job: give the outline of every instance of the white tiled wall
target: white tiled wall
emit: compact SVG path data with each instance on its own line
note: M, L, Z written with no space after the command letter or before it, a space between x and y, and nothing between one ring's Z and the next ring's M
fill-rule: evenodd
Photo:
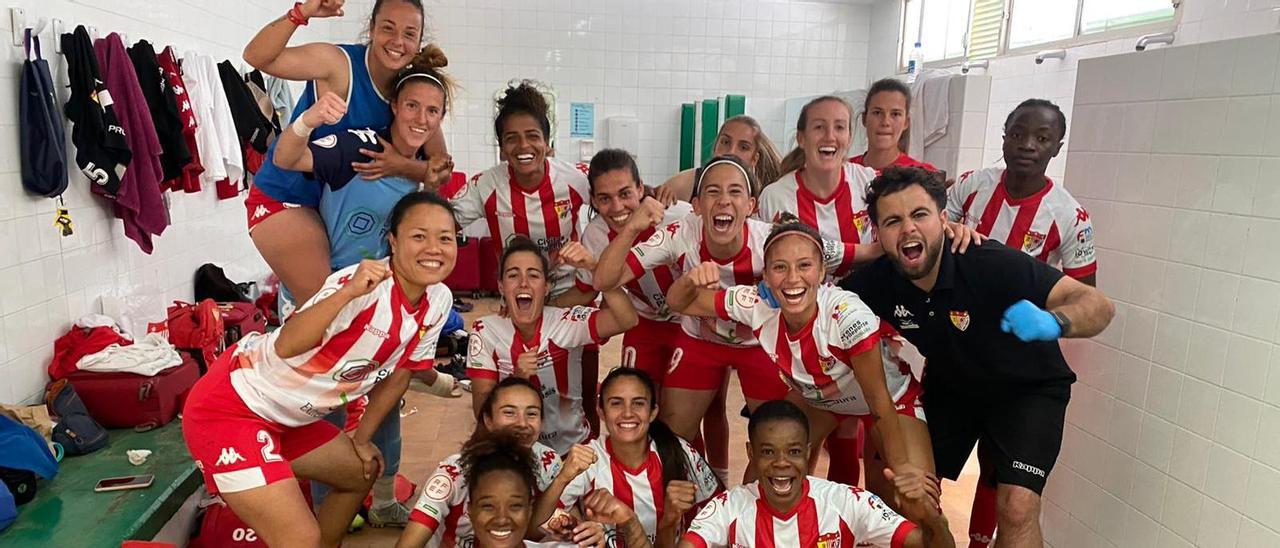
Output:
M244 280L265 271L247 236L241 200L217 201L211 188L198 195L170 194L173 223L157 240L153 255L144 255L124 236L119 221L113 218L103 200L90 196L84 176L74 169L65 199L75 224L75 235L62 239L53 229L53 201L26 194L21 187L18 131L16 125L21 47L0 48L8 70L0 72L0 112L0 245L0 380L0 403L34 401L41 396L54 339L64 333L76 317L99 310L101 295L108 293L130 295L151 287L167 301L191 298L192 274L201 263L214 262L227 266L229 274ZM243 47L260 26L282 14L288 6L272 0L230 2L123 0L14 0L4 7L23 7L32 26L41 18L61 18L70 33L76 24L94 25L104 37L109 31L125 32L133 42L144 37L159 46L171 44L181 51L192 50L238 61ZM64 65L53 50L52 28L44 29L45 57L50 58L56 83L66 84ZM323 23L299 33L299 39L321 40L329 31ZM0 18L5 42L10 38L8 10Z
M1117 301L1117 317L1109 329L1093 341L1072 341L1067 357L1080 376L1069 411L1062 455L1045 492L1044 516L1046 540L1056 546L1280 546L1280 391L1280 260L1275 242L1280 223L1280 34L1272 34L1083 60L1078 67L1066 180L1075 195L1093 215L1099 251L1099 286Z
M769 121L782 121L782 98L865 86L870 8L865 2L814 2L771 0L554 0L531 2L510 0L428 0L428 28L450 58L450 69L465 89L445 127L450 149L460 169L470 174L491 167L497 160L493 124L493 94L513 78L535 78L554 85L558 93L558 148L560 156L577 159L578 145L569 138L569 102L595 103L596 149L606 146L605 119L613 115L632 115L640 119L640 150L635 151L645 180L657 184L678 170L679 104L733 93L747 95L747 112ZM360 22L373 3L368 0L348 0L346 20L334 25L336 39L351 40L360 32ZM792 143L776 143L782 150Z

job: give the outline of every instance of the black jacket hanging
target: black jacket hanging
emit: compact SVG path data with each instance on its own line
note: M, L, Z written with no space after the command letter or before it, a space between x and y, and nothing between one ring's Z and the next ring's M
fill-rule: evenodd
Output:
M114 198L121 185L121 179L131 160L132 154L125 137L124 131L113 109L111 97L101 77L93 44L85 27L81 24L72 33L61 35L62 49L67 62L71 96L66 105L66 116L72 123L72 143L76 148L75 162L92 183L93 191Z
M268 146L268 139L272 131L271 121L264 117L247 87L243 77L230 61L223 61L218 64L219 75L227 98L238 136L242 141L259 153L266 153Z
M58 111L54 89L47 61L41 57L39 38L31 36L31 30L26 30L27 59L23 62L20 96L20 142L21 174L24 187L30 192L49 197L56 197L62 194L68 186L68 178L66 162L65 137L62 118Z
M163 180L171 180L180 176L186 165L192 161L192 155L186 144L183 133L184 126L180 117L174 92L167 79L161 72L153 46L144 39L128 49L128 54L137 74L138 80L152 116L156 134L162 146L161 164L163 171Z

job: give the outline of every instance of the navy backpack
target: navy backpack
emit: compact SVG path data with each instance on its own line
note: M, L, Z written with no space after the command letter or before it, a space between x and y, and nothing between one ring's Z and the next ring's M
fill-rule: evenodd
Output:
M24 187L30 192L51 198L60 196L68 186L65 135L62 119L58 111L54 88L47 61L41 57L39 38L28 29L26 33L26 49L27 57L23 64L20 88L20 155L22 159L21 176Z

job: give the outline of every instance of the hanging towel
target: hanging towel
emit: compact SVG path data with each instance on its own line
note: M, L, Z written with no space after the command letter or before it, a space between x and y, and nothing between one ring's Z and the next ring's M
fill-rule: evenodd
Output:
M157 62L169 83L177 105L182 126L182 135L187 148L191 155L191 161L186 164L180 177L173 181L165 181L166 186L175 189L179 188L189 193L199 192L201 188L199 175L204 171L196 136L198 122L190 101L179 63L171 47L167 47L157 57Z
M64 127L56 103L56 99L48 63L41 55L39 36L33 36L28 28L25 41L27 57L23 64L20 88L20 140L21 176L24 187L30 192L51 198L60 196L68 186Z
M238 187L244 176L242 155L234 123L215 63L211 57L189 52L184 55L182 67L184 79L187 83L187 91L198 120L197 137L204 162L205 172L200 176L203 184L219 186L219 198L224 195L225 189Z
M103 82L93 44L85 27L80 25L72 33L61 35L63 54L66 58L70 89L70 98L66 105L66 115L72 123L72 143L76 148L75 162L92 184L91 188L94 193L116 200L120 191L123 177L130 163L132 154L114 108L111 94Z
M269 95L274 108L280 120L288 121L292 120L293 102L292 91L289 85L288 81L273 77L268 77L265 81L267 91Z
M159 66L154 48L149 42L143 40L128 48L128 54L134 66L142 92L150 109L156 135L162 148L161 163L163 174L162 181L176 180L182 174L185 167L191 160L191 154L182 135L183 127L174 93L167 79ZM164 189L172 189L171 185L165 185Z
M124 130L126 139L133 154L130 168L122 177L122 189L116 200L115 215L123 221L125 236L134 241L144 253L150 254L154 248L152 238L162 233L169 223L169 217L160 187L163 171L160 163L161 145L157 137L152 117L132 63L118 33L111 33L105 38L97 40L93 46Z
M925 159L925 148L945 136L949 122L949 89L951 79L954 75L947 70L927 69L922 71L916 80L911 84L912 102L910 110L911 128L908 154L917 158Z

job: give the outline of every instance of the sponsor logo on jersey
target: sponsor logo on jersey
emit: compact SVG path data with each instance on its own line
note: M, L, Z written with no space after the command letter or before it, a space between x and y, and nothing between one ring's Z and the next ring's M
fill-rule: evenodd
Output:
M967 330L967 328L970 324L970 317L968 311L950 311L950 318L953 325L962 332Z
M1079 226L1080 223L1089 221L1090 217L1087 211L1080 207L1076 207L1076 217L1075 226Z
M833 320L834 319L839 320L842 313L849 308L848 303L844 302L840 302L833 307L833 311L831 316Z
M247 460L232 447L225 447L221 449L219 457L215 463L215 466L226 466L234 464L238 462L243 462Z
M1047 238L1046 234L1038 232L1032 230L1028 230L1023 239L1023 251L1029 253L1039 249L1044 243Z
M373 360L365 359L348 360L333 376L334 381L353 383L365 380L370 373L379 367L379 363Z
M253 215L253 219L260 219L264 218L269 215L270 211L265 205L258 205L255 209Z
M1092 240L1092 226L1088 227L1085 227L1080 230L1076 232L1076 240L1080 243L1085 243Z
M387 339L391 336L387 332L380 329L369 324L364 325L364 331L382 339Z
M898 318L904 318L911 317L914 315L902 305L896 305L894 312L894 316Z
M578 322L588 321L594 310L592 308L580 306L576 306L565 310L562 314L561 319L565 321Z
M332 149L337 143L337 136L336 133L313 140L311 145L326 149Z

